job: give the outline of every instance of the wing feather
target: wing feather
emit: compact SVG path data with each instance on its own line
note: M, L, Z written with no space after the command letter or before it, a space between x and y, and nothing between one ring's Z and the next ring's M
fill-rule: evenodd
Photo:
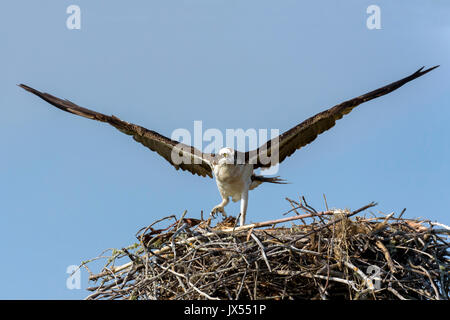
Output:
M47 93L44 93L20 83L20 87L36 95L56 107L64 111L90 119L108 123L125 134L130 135L138 142L147 147L151 150L156 152L174 166L177 170L180 168L203 177L208 176L212 178L212 170L210 165L212 156L211 154L205 154L195 148L170 139L156 132L134 124L121 120L114 116L110 116L79 106L68 100L63 100ZM173 152L178 155L177 162L173 157Z
M439 66L435 66L424 71L423 67L414 73L402 79L370 92L339 104L329 109L319 113L311 117L272 140L270 140L257 149L246 153L245 159L255 164L255 168L262 167L269 167L281 162L292 154L297 150L315 140L317 136L333 127L337 121L347 114L351 112L354 108L363 103L387 94L399 88L408 82L413 80L425 74ZM276 153L278 150L278 162L276 157L271 158L276 161L267 162L272 155L272 150ZM261 155L264 156L265 161L262 161Z

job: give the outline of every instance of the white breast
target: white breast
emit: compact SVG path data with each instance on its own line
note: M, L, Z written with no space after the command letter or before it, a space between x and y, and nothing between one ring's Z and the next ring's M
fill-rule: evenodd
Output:
M214 173L216 181L219 191L223 197L232 197L233 202L240 201L243 190L248 189L251 183L251 176L253 172L253 165L249 164L240 165L228 164L222 164L214 166Z

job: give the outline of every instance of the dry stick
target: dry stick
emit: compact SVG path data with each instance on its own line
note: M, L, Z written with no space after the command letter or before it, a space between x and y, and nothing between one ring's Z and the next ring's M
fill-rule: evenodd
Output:
M439 291L445 290L445 286L441 287L440 285L433 282L433 277L436 281L436 274L439 275L439 270L434 269L431 265L436 261L440 264L447 265L445 262L439 262L441 258L440 251L436 254L430 263L430 266L426 265L427 257L432 257L428 252L434 253L430 250L440 250L441 246L439 242L435 239L435 243L431 242L427 250L420 245L419 242L423 243L422 239L427 239L422 236L433 235L433 231L432 227L424 232L414 233L411 235L416 235L416 242L412 238L408 241L408 232L404 232L404 231L408 226L396 223L389 225L394 227L389 229L385 229L378 234L378 241L382 244L374 243L377 245L370 248L376 252L384 254L390 269L389 258L392 263L399 270L399 274L403 274L407 272L413 271L416 275L413 274L414 279L406 283L408 286L404 287L400 281L404 281L403 278L399 280L395 279L387 280L390 286L394 285L399 286L396 291L393 287L388 287L383 289L390 293L391 298L395 296L400 299L404 299L412 293L411 297L418 296L428 299L439 299L439 294L441 299L444 297L444 293L440 293ZM114 275L111 274L111 269L107 274L114 277L112 286L109 290L105 287L100 288L102 291L95 295L90 296L91 299L99 296L106 299L111 298L125 298L133 291L132 295L140 297L150 297L152 288L153 288L154 284L148 284L148 286L142 287L140 282L139 287L133 287L133 281L134 277L130 279L126 286L122 285L123 290L117 290L116 287L121 281L127 281L126 276L126 268L121 271L119 271ZM212 254L213 250L220 248L207 248L211 245L221 247L225 244L225 247L221 249L229 250L233 247L229 245L233 243L228 243L228 248L226 241L232 234L230 229L211 231L197 237L192 237L188 239L180 241L178 240L177 244L183 244L181 248L185 251L191 248L196 250L201 247L205 246L205 250L209 250ZM212 287L209 279L211 279L210 275L213 275L215 272L202 273L209 276L208 278L201 278L197 280L191 276L189 278L191 283L187 284L181 276L177 273L179 275L170 276L170 280L164 287L169 287L164 289L169 295L173 294L176 296L181 296L174 287L179 286L176 281L183 279L183 281L186 285L187 293L180 290L182 296L191 298L199 294L203 297L210 298L216 298L210 296ZM266 270L260 269L257 275L257 279L251 276L245 277L245 276L235 282L231 294L228 291L231 287L226 287L223 289L227 291L227 296L222 289L221 292L216 297L224 298L234 296L239 297L241 292L241 291L245 292L244 286L249 291L253 291L253 293L249 292L249 297L254 299L257 298L261 298L261 292L259 292L259 286L267 274ZM424 269L417 266L418 270L413 270L402 267L403 261L401 255L400 257L393 251L389 254L389 252L383 244L383 237L386 239L400 231L407 236L402 236L400 245L394 247L403 249L413 251L410 255L414 255L417 252L422 253L414 256L421 260L418 261L414 259L414 262L419 265L423 265ZM306 277L333 281L348 285L351 289L360 293L369 292L373 290L368 282L364 281L365 287L362 288L358 286L356 278L353 280L341 279L339 275L333 278L325 275L315 274L310 270L307 275L303 275ZM293 236L289 236L289 240L279 240L282 245L273 245L274 242L267 242L266 238L262 238L266 231L262 233L254 233L265 249L263 252L267 253L266 258L277 254L282 247L289 248L289 241ZM223 284L223 277L227 278L224 272L234 268L229 268L231 264L219 262L219 269L216 268L217 277L212 276L213 282ZM236 246L236 251L244 250L245 252L258 253L258 245L251 242L247 243L245 242L239 242L239 248ZM281 297L290 297L292 293L288 287L283 286L281 282L274 282L273 288L279 293ZM235 233L250 230L253 228L267 225L270 226L274 223L271 221L263 223L250 225L250 227L244 228L239 227L235 229ZM422 275L424 280L428 280L427 277L431 280L433 288L427 287L426 291L422 290L420 286L415 283L420 280ZM279 273L277 269L281 266L282 268L284 264L276 259L270 258L270 264L274 274ZM334 224L339 221L347 218L351 215L358 213L359 212L352 212L339 219L332 221L326 225L320 227L319 231L327 228L331 229ZM306 249L312 249L306 246L305 249L293 247L292 250L293 250L318 256L326 254ZM358 273L358 269L351 263L347 266L350 270L354 270L355 274L357 278L361 277L365 281L364 276L370 280L371 278L363 273L360 269L361 274ZM365 242L370 240L363 234L358 234L355 239L356 240L355 244L363 246ZM208 264L203 259L197 268L196 261L192 270L201 272L204 267L209 269ZM358 259L351 262L358 266L361 262L363 266L368 262L366 258L362 258L357 255L353 258ZM330 238L325 234L318 234L324 238L320 238L319 243L325 244L325 246L329 245ZM163 257L167 255L171 256L170 250L164 247L154 252L163 253ZM171 259L166 261L161 265L165 265L164 268L171 268L174 266L170 264L168 266L164 264L169 263ZM256 282L254 288L248 288L247 284L251 285L252 280ZM259 261L264 259L260 252L257 264L258 266ZM236 271L243 270L241 265L235 267ZM274 293L264 298L277 297L274 291ZM189 242L194 238L195 247ZM110 268L115 271L122 266L116 267ZM446 249L446 244L444 240L442 248ZM389 255L388 259L383 248L384 247ZM152 254L145 254L146 260ZM334 276L336 270L332 270L331 276ZM190 286L194 286L203 293L201 293ZM285 219L276 220L276 223L279 223ZM188 259L191 259L192 255L187 255ZM158 277L158 282L162 280L162 277ZM168 272L174 274L170 271L164 272L167 276ZM302 272L294 271L297 275ZM222 240L224 244L216 242ZM303 233L302 237L305 237L306 232ZM298 237L299 233L292 235ZM239 273L239 277L241 277L243 273ZM146 293L147 287L150 291ZM377 262L383 263L383 261L381 260ZM409 289L411 293L406 293ZM272 234L267 233L268 237ZM386 217L381 218L387 220ZM245 255L241 258L245 259ZM426 270L430 270L427 274ZM284 288L285 292L281 292ZM156 293L153 297L157 297ZM253 271L246 271L247 272L255 272ZM336 211L332 211L333 214ZM368 220L364 220L365 223ZM396 229L397 225L399 229ZM313 231L317 233L317 230ZM284 239L281 236L280 239ZM390 255L390 254L392 254L392 259ZM229 261L232 261L231 257ZM392 260L393 257L396 260ZM178 261L174 263L178 264ZM239 261L240 264L243 261ZM331 265L329 268L333 268ZM173 268L172 271L176 271ZM195 275L199 275L196 272ZM378 293L381 291L375 291ZM417 292L417 295L413 294ZM219 280L214 280L215 278ZM324 212L319 213L323 214ZM213 295L216 296L216 293ZM393 220L399 219L397 218Z
M265 249L264 247L258 238L252 233L251 232L251 237L253 238L260 248L263 258L268 268L269 272L272 272L272 270L268 261L267 257L265 253Z
M140 229L135 235L137 238L138 234L142 232L142 236L143 235L154 225L167 219L173 218L176 219L176 217L175 215L171 215L160 219L154 222L148 226Z
M185 210L179 220L177 224L176 229L177 230L180 228L181 224L182 223L184 218L187 213L187 210Z
M290 204L292 206L292 210L296 213L294 214L300 215L297 210L298 208L302 208L302 207L301 203L300 205L294 201L288 198L285 198ZM302 219L300 219L303 224L306 225L306 222Z
M199 236L192 237L182 241L176 243L181 244L189 243L198 239L201 238L219 234L224 234L237 232L255 228L258 228L296 220L315 216L332 215L336 212L333 210L323 211L325 212L314 213L310 213L302 215L285 218L258 223L255 223L234 228L228 228L220 230L216 230ZM347 215L343 218L337 219L304 235L299 238L295 239L290 242L295 242L312 234L324 228L328 228L329 226L338 222L345 218L347 218L365 210L376 205L377 204L373 202L356 210ZM116 267L112 267L108 272L102 272L96 275L93 275L88 278L91 280L95 280L107 274L111 273L113 274L121 271L131 267L133 262L132 261L120 266ZM162 248L151 253L155 255L158 255L172 248L170 246L166 246Z
M370 290L374 290L375 288L372 280L361 271L358 267L354 266L351 262L343 260L344 264L351 269L364 280L366 287Z
M437 222L429 222L430 225L435 226L439 226L447 230L448 231L450 231L450 227L444 224ZM435 230L437 230L436 228Z
M371 231L371 235L375 235L385 230L388 226L388 222L390 218L394 215L394 212L391 213L385 217L383 221L375 226L375 228Z
M233 274L232 274L228 276L225 279L221 279L224 280L228 280L232 278L236 277L242 274L244 272L238 272ZM203 287L212 286L221 280L214 280L214 281L208 283L201 286L200 288L202 289ZM181 293L183 294L179 294L176 298L175 296L175 301L178 298L180 298L186 295L185 293ZM215 299L219 299L219 300L221 299L217 298Z
M255 261L256 271L256 272L254 280L253 296L253 300L257 300L257 286L259 271L259 266L257 261Z
M157 264L159 267L168 272L173 274L177 277L180 277L185 279L190 286L190 287L196 291L201 295L205 297L210 300L220 300L219 298L213 297L210 296L202 291L192 284L189 278L183 274L177 272L173 270L171 270L168 266L167 268L161 265Z
M329 210L327 202L326 196L324 193L323 196L325 203L326 209Z
M399 216L398 215L398 219L400 219L402 217L406 210L406 208L404 208L401 212Z
M401 300L409 300L405 298L401 295L400 294L398 291L391 287L388 287L387 290L391 292Z
M388 250L380 240L377 240L376 242L376 246L381 249L381 250L383 253L388 264L389 268L392 273L395 273L396 271L394 264Z
M430 274L423 266L419 266L420 269L426 274L429 279L431 285L435 293L437 301L438 300L440 300L440 296L439 291L436 286Z
M317 212L313 207L308 204L304 196L302 196L300 200L300 208L307 212L312 214L317 214ZM321 216L317 216L322 223L326 223L325 222ZM329 210L327 205L326 208L328 210ZM315 218L316 215L314 215ZM303 204L302 202L303 200Z
M116 290L103 291L101 294L103 298L117 298L124 297L124 293L130 292L128 291L131 290L127 288L127 290L118 291ZM356 283L353 283L354 287L345 279L341 279L341 281L336 281L338 282L345 283L346 284L354 290L360 293L366 292L371 290L365 289L361 290L360 288L356 288L355 284ZM208 291L203 289L204 288L208 288L208 290L211 286L211 283L205 284L201 287L200 282L195 282L191 276L191 280L197 288L201 289L201 291L208 293ZM419 290L415 289L417 290L410 290L417 293L426 297L426 298L430 298L433 299L434 297L427 292L422 291L424 290ZM242 278L241 280L240 278L241 285L240 289L243 289L242 285L243 283L249 292L249 288L247 287L247 283L246 279ZM278 269L279 265L273 265L277 263L276 258L271 261L273 269ZM189 291L189 295L191 298L196 296L193 294L195 290L191 288ZM169 288L173 288L174 282L176 283L176 280L170 280ZM406 288L400 283L398 283L399 286L405 290L401 293L404 294L403 292L407 292L408 288ZM394 295L399 298L400 298L401 295L396 295L393 291L386 288L387 291L389 291ZM222 275L223 275L224 269L218 269L217 272ZM391 285L397 281L397 280L394 279L394 281L390 280L388 285ZM323 276L317 277L317 276L314 278L318 278L322 277L323 279L327 279L327 277ZM277 295L275 295L269 296L264 297L266 298L277 297L275 296ZM253 298L258 298L254 291L253 296ZM420 274L425 276L425 274L421 269ZM210 241L211 237L210 239L207 238L203 240L206 241ZM409 284L415 288L416 288L414 284L414 283ZM184 248L189 249L189 245ZM288 295L292 294L288 291L287 294ZM438 258L435 257L435 260L438 261ZM358 262L363 262L362 260L358 260ZM402 269L402 267L400 264L399 268ZM434 272L430 273L434 276ZM336 279L331 279L329 280L333 281ZM169 291L173 293L173 290L169 290ZM237 282L236 284L238 288L239 287ZM269 243L269 248L271 248L271 246ZM241 244L245 245L247 244L243 243ZM254 244L252 247L256 247ZM252 249L252 252L256 251ZM425 268L427 268L426 264L425 266L424 264ZM399 259L400 263L402 262ZM226 238L229 236L225 236ZM262 239L260 240L264 242ZM410 244L414 245L414 243ZM268 257L270 254L269 252ZM280 265L283 266L281 263ZM238 268L238 266L235 267ZM311 271L308 272L311 273ZM227 290L227 288L224 289ZM183 295L186 296L186 294ZM235 249L238 250L240 249Z
M326 280L326 279L337 282L345 284L352 287L353 289L354 290L358 292L359 290L356 286L356 285L353 281L336 277L331 277L315 274L311 274L308 272L298 271L280 270L276 270L275 272L280 275L291 276L297 276L297 275L310 278L317 278Z
M418 249L411 247L399 246L395 246L395 248L403 249L407 250L411 250L427 256L431 259L434 260L434 257L428 253Z
M373 202L352 212L348 214L344 217L337 219L329 223L319 227L301 236L290 241L290 243L292 243L296 242L313 234L325 228L329 228L330 226L334 225L339 222L352 216L369 208L373 207L377 205L377 203ZM320 213L315 214L320 216Z
M236 295L235 300L238 300L239 297L246 277L247 271L247 269L244 270L244 276L243 274L242 279L240 283L239 288L237 291Z
M175 243L178 244L184 244L189 243L201 238L223 234L228 234L230 233L248 230L254 228L259 228L272 225L296 220L316 216L329 215L333 215L336 211L331 210L327 211L321 212L314 214L307 214L274 220L263 222L250 224L234 228L227 228L219 230L215 230L207 233L189 238ZM130 267L133 262L129 262L125 264L117 267L111 267L110 272L116 273ZM170 246L166 246L158 250L151 252L151 254L158 255L172 248ZM89 279L91 280L95 280L107 274L103 272L96 275L92 275ZM352 213L355 214L366 209L375 205L372 203Z
M171 244L174 258L172 259L175 260L176 260L176 256L175 239L178 235L180 233L187 227L187 224L183 222L183 220L187 212L187 210L186 209L183 213L176 226L175 231L171 238Z
M301 206L299 206L294 208L293 208L281 214L283 215L283 216L288 214L292 212L294 212L298 209L301 209ZM288 199L287 197L286 200ZM290 202L289 199L288 201Z
M301 197L305 205L305 207L309 210L307 211L311 213L312 212L317 213L317 211L312 207L308 205L304 196Z

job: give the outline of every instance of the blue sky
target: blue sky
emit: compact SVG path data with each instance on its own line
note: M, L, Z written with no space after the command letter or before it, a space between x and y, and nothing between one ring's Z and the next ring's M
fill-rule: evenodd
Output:
M131 1L29 1L17 0L3 3L0 12L1 63L0 172L0 247L2 253L0 299L77 299L86 297L87 273L82 272L82 290L66 289L66 267L98 255L106 248L120 248L134 242L135 231L159 218L188 210L188 216L198 218L221 201L214 181L174 170L165 160L111 127L61 112L16 86L23 83L104 113L111 114L169 136L177 127L192 130L195 120L202 120L204 128L278 129L282 132L322 110L406 76L423 66L442 66L386 96L361 105L332 129L282 163L278 174L290 181L290 185L264 185L251 192L247 220L251 222L280 218L290 207L285 197L296 199L303 194L316 209L324 209L323 193L330 207L356 209L372 201L380 203L372 212L399 212L406 206L406 217L422 217L448 224L450 220L446 207L450 186L450 155L448 125L450 114L450 1L281 1L249 0ZM68 30L66 8L73 3L81 7L81 30ZM381 8L381 30L368 30L366 8L374 3ZM226 212L237 215L238 204L229 204Z

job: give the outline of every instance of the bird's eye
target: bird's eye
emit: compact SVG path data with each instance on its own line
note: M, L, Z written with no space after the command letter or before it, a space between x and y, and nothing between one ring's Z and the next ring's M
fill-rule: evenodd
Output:
M224 153L224 157L228 157L228 153Z

